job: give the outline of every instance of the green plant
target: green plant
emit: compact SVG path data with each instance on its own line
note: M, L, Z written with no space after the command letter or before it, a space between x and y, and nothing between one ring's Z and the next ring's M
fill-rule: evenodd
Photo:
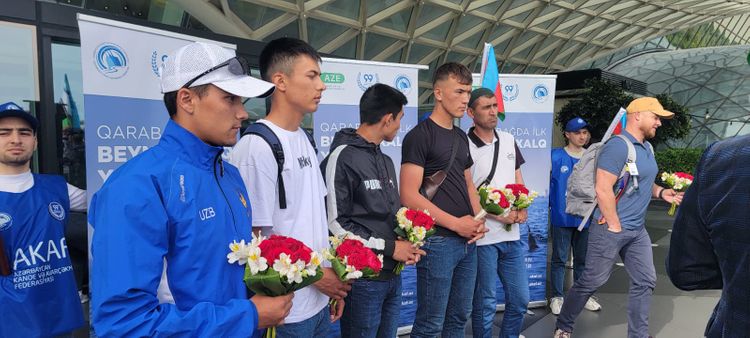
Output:
M563 130L566 122L575 117L582 117L589 125L589 130L593 141L595 142L601 139L617 111L620 107L624 107L634 98L625 93L620 86L604 81L596 79L589 79L584 82L587 91L578 98L567 103L556 116L556 121Z
M684 172L694 174L695 172L695 168L703 153L704 149L698 148L686 148L682 149L667 149L656 151L655 156L659 169L659 173L666 172ZM657 178L661 175L659 174Z
M654 145L661 144L668 140L679 139L686 137L688 135L690 128L690 119L688 115L688 109L676 102L667 94L660 94L655 96L666 110L673 112L676 115L671 119L661 119L662 125L657 131L656 136L649 141Z
M584 84L587 90L578 98L567 103L556 116L556 122L563 129L567 121L575 117L580 117L587 121L592 138L592 142L598 142L606 131L618 110L627 106L635 97L628 94L617 84L597 79L588 79ZM666 93L655 96L667 110L675 112L676 116L671 120L662 120L663 125L658 129L656 137L650 141L654 147L668 140L685 137L689 131L689 119L686 108L673 100Z

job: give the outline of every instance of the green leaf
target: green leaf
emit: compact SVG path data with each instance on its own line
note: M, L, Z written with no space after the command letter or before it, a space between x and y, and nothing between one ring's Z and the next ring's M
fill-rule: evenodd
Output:
M346 266L341 262L337 259L333 259L331 262L332 268L341 281L346 281L345 277L347 273L346 272Z

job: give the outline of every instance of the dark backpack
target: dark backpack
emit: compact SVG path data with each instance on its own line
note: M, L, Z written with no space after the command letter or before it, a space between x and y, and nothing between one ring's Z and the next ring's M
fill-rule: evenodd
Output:
M279 203L280 209L287 209L285 190L282 173L285 160L283 148L276 134L265 124L256 122L249 125L242 134L242 136L250 134L259 136L262 139L269 145L276 161L277 165L277 183L279 194ZM303 129L310 143L314 149L317 155L318 152L315 141L311 133L304 129Z

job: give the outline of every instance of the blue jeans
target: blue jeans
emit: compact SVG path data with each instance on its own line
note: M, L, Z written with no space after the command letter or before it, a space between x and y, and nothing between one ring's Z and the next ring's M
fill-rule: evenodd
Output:
M553 297L564 297L564 287L565 265L567 261L571 246L573 247L574 271L574 280L577 280L583 272L585 267L585 259L587 250L589 229L585 228L579 232L576 227L564 227L552 226L552 235L553 243L551 263L551 276Z
M401 276L396 276L386 281L361 279L354 282L350 291L345 299L346 304L340 323L342 337L396 338L401 302Z
M508 241L477 247L478 265L477 279L473 303L472 319L473 337L492 337L492 325L494 316L496 312L497 300L496 294L498 275L502 283L506 301L501 330L499 337L504 337L514 338L519 336L529 301L529 284L525 261L526 247L521 241Z
M330 321L330 311L329 306L325 306L321 311L310 318L300 322L281 325L277 327L277 338L287 338L285 337L294 338L310 338L323 337L327 335L331 324Z
M575 318L579 315L589 297L609 279L617 256L619 254L630 277L628 308L628 338L645 338L649 336L648 329L648 320L651 298L656 280L656 276L650 237L645 229L627 230L623 228L621 232L615 233L608 230L606 224L591 224L590 232L584 272L574 283L573 287L568 291L556 324L557 328L569 332L573 331Z
M464 329L470 313L477 271L477 257L475 244L467 244L466 239L459 237L446 237L434 235L428 239L422 248L427 254L417 264L417 298L418 302L415 321L410 336L414 338L440 336L444 338L464 337Z

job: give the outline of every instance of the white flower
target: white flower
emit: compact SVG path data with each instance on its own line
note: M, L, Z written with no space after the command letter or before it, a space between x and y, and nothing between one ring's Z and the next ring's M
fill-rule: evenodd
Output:
M346 267L346 272L345 279L348 280L357 279L361 277L362 277L363 273L359 271L353 266L347 264ZM345 265L346 263L346 258L345 260Z
M257 274L259 272L265 271L268 267L266 258L262 257L260 248L251 246L248 251L248 258L247 263L253 275Z
M398 211L396 215L398 224L399 227L405 230L410 230L412 227L412 223L406 216L406 212L409 208L403 207L398 210Z
M233 264L236 262L240 265L246 264L248 258L249 252L249 247L243 239L239 242L234 241L228 245L231 251L231 252L227 254L227 257L229 264Z
M292 264L292 269L288 272L286 276L287 280L291 283L302 283L304 275L302 274L306 274L305 266L305 262L302 260L298 260Z
M420 226L421 227L414 227L412 232L414 237L415 240L416 238L416 241L421 242L423 241L426 235L426 231L427 232L425 228Z
M293 276L295 267L292 263L290 257L285 253L281 253L278 258L274 262L272 268L276 271L282 276L286 276L289 281L289 275Z
M319 254L317 252L313 251L310 258L310 262L305 268L305 272L306 276L312 276L316 275L317 271L317 268L320 266L321 262L321 258Z
M254 247L258 247L262 241L266 239L266 237L259 233L256 237L256 235L253 231L252 235L252 239L250 243L250 245Z

